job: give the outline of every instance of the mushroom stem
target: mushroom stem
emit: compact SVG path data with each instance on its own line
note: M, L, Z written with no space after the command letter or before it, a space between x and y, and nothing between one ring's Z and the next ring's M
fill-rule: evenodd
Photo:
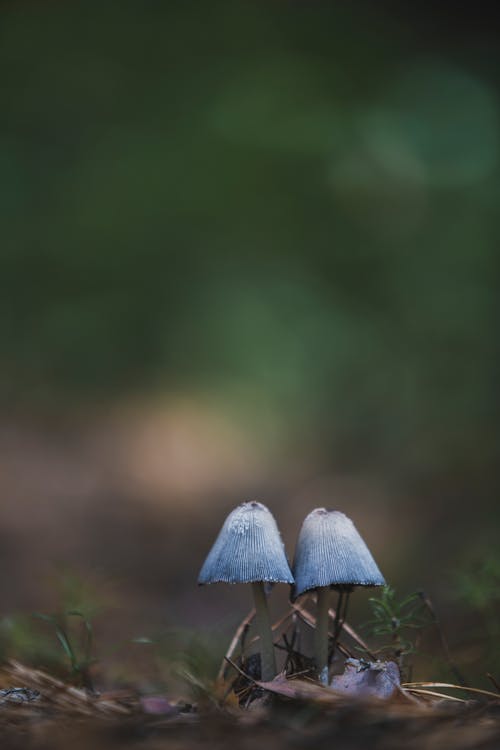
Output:
M256 621L261 643L261 679L264 681L271 681L276 675L276 664L273 638L267 600L263 582L254 582L252 585L256 614Z
M329 587L320 587L317 591L317 603L316 626L314 640L315 658L318 677L321 683L327 685L328 681L328 636L329 616L328 612L330 599L330 591Z

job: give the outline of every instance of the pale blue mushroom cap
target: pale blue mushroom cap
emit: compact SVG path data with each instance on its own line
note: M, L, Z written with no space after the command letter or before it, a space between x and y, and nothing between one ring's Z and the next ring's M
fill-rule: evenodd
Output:
M293 583L294 581L285 553L283 543L276 523L271 513L263 504L254 501L242 504L232 511L226 519L219 534L202 567L198 580L199 585L219 582L234 583L267 582L276 583Z
M350 519L341 512L319 508L312 511L304 521L298 537L293 566L293 573L295 577L293 599L307 591L321 587L381 586L385 585L385 581L367 546Z

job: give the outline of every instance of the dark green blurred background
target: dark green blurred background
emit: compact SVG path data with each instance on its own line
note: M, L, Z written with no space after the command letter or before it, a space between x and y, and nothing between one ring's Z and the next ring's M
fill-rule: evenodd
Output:
M403 594L421 587L430 592L449 631L454 653L465 669L500 672L498 610L500 595L499 509L496 478L499 441L498 241L499 237L499 48L492 15L384 2L143 2L4 2L0 11L1 114L0 119L0 401L3 413L0 435L1 508L0 521L1 602L5 613L54 606L51 570L68 564L82 576L115 587L120 604L102 625L103 638L119 622L146 631L154 623L220 629L226 636L248 605L245 590L195 589L196 574L226 512L244 499L261 499L276 513L290 556L301 519L318 504L342 509L354 518L386 576ZM366 599L360 595L359 619L367 618Z

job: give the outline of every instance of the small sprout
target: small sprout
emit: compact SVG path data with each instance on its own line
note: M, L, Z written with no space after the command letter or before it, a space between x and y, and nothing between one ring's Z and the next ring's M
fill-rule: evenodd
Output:
M93 645L93 628L89 620L80 611L72 610L65 612L63 616L55 615L48 615L41 613L34 613L33 617L48 623L53 626L57 638L70 664L71 672L74 677L79 677L84 686L93 692L93 686L89 668L95 661L92 655ZM75 639L70 636L69 618L74 617L81 618L82 632L79 644L75 645Z
M421 593L417 592L411 594L400 600L396 599L396 591L391 586L385 586L378 597L370 597L369 601L372 609L373 617L367 624L370 628L373 635L377 637L389 636L390 642L381 647L377 652L384 654L385 658L391 658L397 661L400 671L404 671L406 657L415 651L415 638L409 634L418 634L421 630L435 622L428 609Z

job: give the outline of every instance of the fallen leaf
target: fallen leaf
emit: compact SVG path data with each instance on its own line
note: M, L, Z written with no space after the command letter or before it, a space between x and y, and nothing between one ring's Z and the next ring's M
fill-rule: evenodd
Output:
M400 691L400 674L396 662L370 662L354 659L347 659L344 673L333 677L330 687L336 691L344 694L365 697L375 697L385 699L391 698Z

